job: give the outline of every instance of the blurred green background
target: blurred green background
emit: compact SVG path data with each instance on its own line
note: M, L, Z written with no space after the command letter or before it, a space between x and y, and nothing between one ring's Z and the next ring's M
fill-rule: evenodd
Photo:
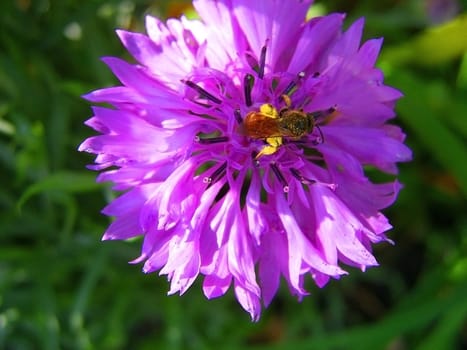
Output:
M284 287L257 324L250 323L249 317L237 303L232 292L218 300L206 301L198 283L183 296L166 296L168 286L164 277L142 274L140 265L128 265L128 261L139 255L140 242L101 242L100 238L110 220L98 213L113 196L106 185L95 185L95 173L84 169L94 158L76 151L80 142L94 133L82 124L91 114L89 106L80 96L88 91L118 83L98 57L110 55L129 58L114 33L116 27L143 31L142 22L147 12L164 18L192 12L189 3L181 1L113 0L3 0L0 5L0 232L0 349L390 349L467 349L467 30L466 1L443 0L317 1L315 13L348 12L347 25L357 17L366 16L365 38L385 36L385 46L378 64L387 74L386 82L401 89L406 96L398 105L398 122L407 132L407 142L414 151L414 161L400 166L400 180L406 185L396 204L386 212L395 228L390 234L397 246L385 244L375 247L381 267L362 273L354 268L348 277L333 282L321 290L309 284L312 295L299 304Z

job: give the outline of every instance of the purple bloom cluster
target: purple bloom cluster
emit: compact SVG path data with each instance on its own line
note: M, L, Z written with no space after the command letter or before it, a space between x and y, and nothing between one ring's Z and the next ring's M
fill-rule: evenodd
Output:
M131 64L112 56L103 59L120 81L122 86L101 89L84 96L92 103L108 103L112 108L93 107L94 116L85 123L100 133L83 141L79 149L97 155L93 169L102 171L97 180L114 182L114 190L125 192L102 211L115 218L102 239L109 240L143 236L142 253L134 262L144 262L144 273L159 271L170 280L169 294L186 292L199 275L203 276L202 287L207 299L222 296L232 286L239 303L256 321L263 307L270 304L283 277L292 293L300 299L309 293L304 289L305 277L310 276L319 287L347 273L339 265L345 264L363 269L378 264L372 253L372 244L389 240L384 233L392 227L380 210L394 203L401 186L397 181L380 184L372 183L365 174L365 167L372 167L391 174L397 174L396 162L411 160L411 151L403 144L404 136L399 127L385 123L395 116L394 105L402 93L383 84L383 73L374 66L383 40L376 39L360 44L364 20L359 20L342 32L344 15L339 13L305 20L312 0L195 0L194 5L202 20L170 19L165 23L151 16L146 17L147 35L120 30L117 35L138 64Z

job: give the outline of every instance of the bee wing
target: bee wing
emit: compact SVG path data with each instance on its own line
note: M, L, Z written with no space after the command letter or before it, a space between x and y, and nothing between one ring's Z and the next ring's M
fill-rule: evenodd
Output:
M277 119L265 114L259 112L255 112L247 115L244 122L244 126L246 135L253 138L258 138L279 137L282 135L280 127Z

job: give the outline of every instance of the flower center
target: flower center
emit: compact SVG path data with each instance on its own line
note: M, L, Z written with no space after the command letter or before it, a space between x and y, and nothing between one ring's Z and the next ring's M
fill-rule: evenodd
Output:
M283 137L293 140L297 140L309 134L313 131L315 124L315 118L313 113L306 113L301 109L292 109L289 95L281 95L286 105L278 111L274 106L268 103L261 105L258 111L253 111L247 114L244 121L244 128L246 136L255 139L261 139L265 140L266 144L258 154L256 159L264 155L269 155L274 154L283 143Z

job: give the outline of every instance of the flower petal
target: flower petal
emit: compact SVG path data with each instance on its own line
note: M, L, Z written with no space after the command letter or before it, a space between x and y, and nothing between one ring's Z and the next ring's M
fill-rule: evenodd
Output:
M330 46L339 35L343 20L345 16L341 14L331 14L331 15L314 19L306 24L297 43L294 55L292 57L287 70L293 74L303 71L309 71L311 76L315 72L320 72L326 62L323 62L323 58L326 57L326 53Z
M233 11L244 34L248 34L247 39L254 54L259 55L263 46L267 43L266 64L266 72L281 68L276 66L280 57L282 69L286 68L287 62L290 58L288 46L294 46L294 42L299 34L306 15L307 10L311 4L310 0L299 1L295 0L284 1L278 0L271 0L267 1L261 0L252 2L248 0L232 0Z

